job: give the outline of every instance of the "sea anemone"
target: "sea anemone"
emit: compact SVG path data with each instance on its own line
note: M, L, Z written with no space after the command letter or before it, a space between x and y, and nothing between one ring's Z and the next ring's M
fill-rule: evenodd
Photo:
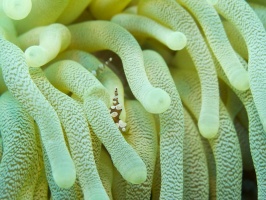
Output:
M266 195L266 32L266 3L262 0L123 0L85 0L81 1L69 0L1 0L0 5L0 131L0 199L124 199L168 199L264 199Z

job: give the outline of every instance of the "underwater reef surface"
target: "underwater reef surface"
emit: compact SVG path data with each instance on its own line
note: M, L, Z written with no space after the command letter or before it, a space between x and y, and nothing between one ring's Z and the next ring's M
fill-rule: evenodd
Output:
M87 200L119 199L123 200L190 199L229 199L236 200L265 199L266 193L266 1L262 0L79 0L0 0L0 187L0 200L33 199L40 200L52 199Z

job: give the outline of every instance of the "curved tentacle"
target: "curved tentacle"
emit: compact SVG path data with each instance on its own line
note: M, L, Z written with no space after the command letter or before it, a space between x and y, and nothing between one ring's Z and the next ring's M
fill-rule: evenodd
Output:
M95 133L104 145L112 158L114 165L126 180L133 183L140 183L146 180L147 171L144 163L132 148L124 139L119 130L113 121L109 113L107 106L109 107L109 95L105 88L101 84L93 75L76 62L68 60L55 63L46 69L46 74L51 83L65 92L71 91L84 100L83 107L85 110L87 118L91 126Z
M170 100L169 96L166 92L159 88L154 88L150 83L147 78L144 68L143 58L141 50L135 39L124 29L120 26L114 23L105 21L92 21L90 22L86 22L69 26L70 31L72 36L72 40L70 46L71 49L76 48L88 51L94 51L108 49L118 54L122 61L124 69L125 74L130 87L132 91L135 96L142 104L147 111L153 113L159 113L163 112L168 108L170 104Z
M201 90L202 96L201 109L198 124L200 132L204 137L209 138L215 137L218 131L219 127L219 93L217 76L215 71L215 67L213 63L212 58L206 44L205 43L197 26L191 16L177 3L173 0L162 1L160 0L144 0L139 2L138 9L138 13L149 17L167 26L176 31L178 30L182 32L186 35L187 39L187 44L186 48L190 54L194 62L200 78Z

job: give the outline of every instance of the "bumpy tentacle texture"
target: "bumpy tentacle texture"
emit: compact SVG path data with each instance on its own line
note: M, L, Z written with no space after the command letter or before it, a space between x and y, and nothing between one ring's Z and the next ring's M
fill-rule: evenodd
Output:
M246 170L250 171L254 169L254 167L251 154L250 151L250 147L248 131L239 121L240 120L235 120L234 125L235 123L235 128L237 132L241 148L242 157L243 165L243 169Z
M80 200L85 199L155 199L266 199L266 117L265 105L266 78L265 67L266 46L265 16L266 0L260 0L0 0L0 104L8 105L0 108L0 144L0 199L25 199L29 200L66 199ZM30 165L28 160L35 161L29 168L19 166ZM16 127L6 128L16 122L20 124ZM11 198L1 198L1 195L12 195ZM35 151L28 145L37 144ZM17 140L22 134L26 135L21 140ZM6 99L7 94L13 97ZM174 85L173 80L180 84ZM126 109L130 111L127 117Z
M22 196L26 197L28 195L24 193L26 192L33 197L34 187L36 183L37 165L38 161L37 148L35 136L34 125L34 121L28 113L27 114L21 105L9 92L5 92L0 99L0 107L1 111L0 115L1 119L0 126L3 145L4 150L2 159L0 165L0 199L16 199ZM31 185L33 188L29 187L29 181L31 181ZM14 149L14 142L16 146Z
M200 135L192 118L186 109L184 109L185 132L184 137L184 148L183 152L184 158L184 190L183 188L184 195L184 199L196 199L198 198L203 200L205 199L209 199L209 177L208 170L207 161Z
M114 103L113 102L113 97L115 89L116 87L119 92L118 95L119 102L122 106L122 110L120 116L121 120L126 121L126 113L124 103L124 90L123 85L121 81L117 75L110 69L99 61L95 56L86 52L77 50L69 50L59 55L56 60L61 60L68 59L73 60L79 63L88 70L96 76L96 77L103 85L107 90L110 96L110 104Z
M89 130L86 118L81 106L69 97L57 90L49 83L41 69L32 69L31 74L32 78L40 90L51 103L56 110L63 127L66 133L68 141L70 147L70 151L74 161L77 171L77 176L79 180L85 199L108 199L104 189L102 185L95 165L92 147ZM81 155L86 155L86 157L82 157Z
M174 30L178 30L182 32L186 35L187 39L187 49L191 55L197 69L200 79L201 83L202 99L202 103L198 124L200 132L204 137L209 138L215 137L218 131L219 125L219 121L218 84L213 62L211 56L203 39L195 23L189 14L177 3L173 0L169 0L165 1L159 0L154 1L152 0L144 0L139 3L138 12L143 15L150 17L163 24L170 27Z
M265 167L266 157L264 153L263 155L263 151L266 147L266 135L264 129L263 131L263 126L258 114L253 98L253 95L252 95L250 90L248 90L245 92L234 91L238 96L239 98L243 103L246 109L248 115L249 125L248 123L249 129L249 140L251 153L254 165L254 167L256 171L256 175L258 186L258 199L262 199L265 197L266 193L266 178L265 173L266 165ZM228 81L224 75L218 63L216 65L218 72L219 70L219 75L229 86Z
M248 60L248 52L246 44L243 37L240 33L238 29L231 23L228 21L223 20L223 25L229 40L235 51L239 53L244 59Z
M59 61L46 69L46 74L53 85L64 91L71 91L84 100L84 107L89 122L95 133L104 145L111 156L115 166L124 178L130 182L135 183L140 183L145 181L147 173L145 165L136 153L124 139L109 114L109 110L106 106L107 104L109 108L109 100L110 98L106 90L94 76L76 62L72 61ZM117 149L121 149L124 153L117 153Z
M77 194L75 188L77 185L76 181L70 188L66 188L68 189L58 187L58 186L55 182L52 175L52 171L48 158L47 154L44 148L43 151L43 156L45 168L46 175L49 186L50 192L51 190L51 195L53 199L60 199L58 198L74 200L77 199Z
M98 166L100 158L101 151L102 145L101 141L98 138L92 129L90 125L89 124L89 128L91 136L91 140L93 148L93 152L96 165ZM76 95L72 93L71 97L82 107L83 107L83 100Z
M201 137L201 141L203 145L204 150L207 160L208 173L209 179L208 178L209 186L209 199L217 199L216 194L216 165L215 161L214 154L209 143L207 139ZM193 116L193 114L189 113L192 118ZM194 117L193 119L194 123L196 123ZM185 109L187 110L186 107Z
M114 88L116 87L119 88L119 99L122 106L124 108L124 94L122 85L120 80L117 80L115 75L112 72L111 75L110 80L104 77L102 72L107 70L101 70L103 69L107 69L103 67L102 68L99 66L103 66L101 62L94 56L84 51L76 50L68 50L70 51L66 51L58 56L54 61L63 60L73 60L79 63L93 74L97 76L98 79L102 82L104 86L107 86L107 89L110 96L110 103L114 102L113 101ZM101 150L101 143L93 131L92 129L91 132L91 137L93 146L93 150L95 161L98 164L100 156ZM122 120L125 121L126 117L125 109L123 109L122 108L121 116L120 114ZM104 81L102 81L103 77ZM97 72L102 71L99 73ZM109 74L110 76L110 73L106 73ZM113 80L116 79L115 81Z
M242 171L242 164L241 153L238 138L232 122L222 102L220 102L220 121L221 125L219 129L218 135L214 138L209 140L211 146L214 153L215 160L216 164L216 193L218 199L230 198L235 199L233 198L239 199L241 195ZM194 116L198 119L199 113L199 107L200 103L198 98L200 95L199 84L197 83L198 79L194 71L180 71L176 70L173 74L175 79L177 88L180 93L182 99L192 112Z
M149 37L156 39L170 48L170 49L175 50L180 50L184 48L187 42L186 36L182 33L177 31L174 31L166 27L165 27L153 20L143 16L139 16L134 14L119 14L114 16L111 20L111 21L116 23L120 25L126 29L134 35L134 36Z
M91 22L87 22L69 26L72 36L72 40L69 48L76 48L85 50L90 51L94 51L108 49L118 54L122 61L124 69L125 74L130 87L132 91L135 96L142 104L147 111L153 113L159 113L163 112L168 109L170 104L170 100L169 96L166 92L159 88L154 88L149 82L145 73L142 53L140 48L136 41L126 30L122 28L117 24L105 21L96 21Z
M234 120L239 112L240 112L243 107L243 104L242 103L234 92L229 88L227 88L227 97L225 102L226 106L227 109L231 117L232 121L234 121Z
M266 111L265 107L266 95L265 93L266 89L266 81L263 75L266 73L266 54L265 56L266 49L266 45L259 45L266 43L266 32L262 24L256 15L248 5L245 1L238 0L232 1L224 0L226 1L219 1L215 6L219 13L220 13L227 19L234 24L243 36L248 48L249 57L248 62L248 69L250 81L250 86L254 101L265 131L266 131ZM252 28L249 27L252 23Z
M255 12L258 17L263 24L264 28L266 28L266 13L265 15L266 9L266 5L263 6L263 5L256 4L252 3L249 4Z
M148 172L146 181L139 185L133 184L128 183L116 174L116 182L114 194L114 199L145 199L149 200L151 195L152 182L155 166L157 150L157 135L153 116L149 113L142 107L140 103L134 100L127 100L126 103L126 108L128 115L128 119L129 133L125 137L126 139L132 146L137 152L143 160L146 165Z
M155 167L152 186L152 192L151 190L152 195L151 196L153 200L159 199L160 197L161 180L161 174L160 157L160 148L159 143L157 149L159 150L157 151Z
M44 162L40 137L38 137L37 132L38 134L37 125L35 124L36 135L36 139L38 156L38 174L36 185L34 192L33 199L37 199L44 200L48 199L48 183L46 177L44 166Z
M66 188L71 186L74 182L76 177L76 173L73 161L72 160L67 149L58 117L53 108L41 93L33 82L28 71L28 67L22 51L15 45L1 38L0 39L0 53L1 67L5 82L9 90L12 94L22 105L36 121L40 130L43 143L47 152L56 184L60 187ZM10 57L6 55L12 55L15 57Z
M165 90L170 96L171 100L171 104L169 109L165 112L159 115L160 123L160 152L161 174L161 188L160 199L183 199L183 149L184 127L183 109L180 97L175 87L175 84L171 77L170 73L166 64L160 55L153 51L147 50L143 51L145 68L147 74L150 81L155 87L159 87Z
M193 13L201 25L206 36L208 42L214 53L224 70L231 84L237 89L242 91L249 89L249 80L247 71L243 67L233 49L230 44L228 39L223 29L220 18L214 8L206 2L202 1L186 0L178 0L183 4ZM204 10L204 12L201 11Z

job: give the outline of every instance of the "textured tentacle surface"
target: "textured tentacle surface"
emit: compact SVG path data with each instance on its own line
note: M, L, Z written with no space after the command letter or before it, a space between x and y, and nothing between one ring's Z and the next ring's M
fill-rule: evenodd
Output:
M264 4L264 6L262 5L257 4L253 3L248 4L250 5L255 12L258 17L263 24L264 28L266 28L266 13L265 15L266 8Z
M245 92L234 91L238 96L239 98L243 103L246 109L248 117L249 122L248 126L249 130L249 138L250 148L256 174L258 186L258 199L263 199L263 198L266 194L266 185L265 166L264 166L266 158L265 153L264 155L262 150L266 148L265 131L263 130L263 126L260 119L250 90L248 90ZM221 70L221 69L218 64L216 66L220 76L224 81L228 83L228 81Z
M160 55L153 51L145 50L147 51L143 51L145 68L150 81L155 87L159 87L167 91L170 96L171 100L171 104L169 109L165 112L159 115L160 123L160 148L161 178L161 188L160 199L167 199L171 198L178 199L183 199L183 147L184 127L184 123L182 105L181 100L177 91L166 64Z
M215 73L214 66L211 56L203 39L195 23L189 14L178 4L173 0L162 1L160 0L154 1L141 1L138 8L138 12L143 15L150 17L171 28L174 30L178 30L182 32L186 35L187 39L187 49L191 55L196 67L197 68L201 83L202 99L202 103L200 116L198 124L200 132L204 137L209 138L214 137L217 133L219 126L219 109L218 96L219 98L218 89L217 78ZM180 15L176 15L177 12Z
M231 44L235 51L239 53L244 59L248 60L248 51L247 46L242 35L240 33L238 29L231 23L229 21L223 20L222 22L228 38Z
M121 81L117 75L110 69L105 65L102 63L94 56L93 55L83 51L74 50L70 50L63 53L56 59L61 60L68 59L73 60L79 63L88 70L95 75L98 80L100 81L107 90L110 96L110 104L113 104L114 92L117 87L118 92L119 90L117 97L118 95L119 102L122 106L122 110L120 116L123 121L126 121L126 114L124 103L124 88Z
M1 96L0 100L1 116L1 120L0 124L2 140L4 150L2 159L0 165L0 199L17 199L21 195L26 197L28 192L33 197L34 187L36 183L37 161L37 147L35 137L34 126L34 122L30 115L26 113L20 103L19 103L8 91ZM29 186L29 180L32 183ZM30 191L24 191L28 189Z
M214 153L215 160L216 164L216 191L217 197L222 199L227 198L235 198L239 199L241 195L240 190L241 192L242 174L242 161L240 148L238 138L232 122L222 102L220 102L220 116L221 125L219 129L218 135L214 138L208 140ZM182 98L188 107L192 104L194 105L189 107L194 114L198 112L194 112L200 109L195 107L200 104L198 98L199 94L196 94L200 91L197 83L197 78L192 71L186 71L180 72L180 70L176 76L176 84ZM234 191L231 187L235 187ZM231 176L227 176L228 173ZM198 118L197 115L193 114ZM227 186L230 185L230 187Z
M200 135L193 120L188 112L184 109L185 132L184 137L184 148L183 152L184 158L184 184L183 188L184 194L184 199L194 199L199 198L203 200L209 198L209 176L207 163L207 159L205 154L203 145L201 140Z
M43 156L45 168L46 176L49 186L50 192L51 190L51 195L52 199L61 199L59 198L73 200L77 199L77 193L75 189L77 182L73 183L71 187L66 189L58 187L53 178L52 171L48 157L46 152L44 148L43 151Z
M266 43L266 32L262 24L256 15L248 5L245 1L237 0L233 1L224 1L220 1L214 6L221 14L235 25L242 35L245 41L248 48L249 57L248 58L248 69L250 81L250 86L254 101L257 109L265 131L266 131L266 116L265 101L266 97L265 93L266 87L266 82L262 74L266 73L266 69L265 65L266 57L265 53L266 49L265 45L259 45ZM252 24L252 28L248 28L250 24Z
M40 137L38 136L39 132L39 131L37 126L35 122L35 129L36 139L38 158L38 168L37 166L38 171L37 175L36 186L34 192L33 199L36 200L38 199L43 200L48 199L48 183L46 177L44 166L44 162Z
M88 51L92 51L103 50L108 49L113 51L119 55L122 61L126 77L131 89L135 96L142 104L148 112L155 113L159 113L163 112L168 108L170 104L170 100L169 96L166 92L161 89L152 87L147 78L144 68L143 58L141 50L135 39L129 34L126 30L114 23L103 21L99 21L95 22L88 22L82 23L75 25L69 26L72 36L72 40L69 48L76 48L83 49ZM128 45L130 42L130 46Z
M84 103L85 110L87 111L87 116L90 123L95 133L104 145L110 154L115 167L116 167L124 179L134 184L141 183L145 181L147 176L147 170L145 165L141 159L128 143L124 139L116 126L110 117L102 118L102 116L108 116L109 110L105 106L103 102L98 100L94 97L89 97ZM94 109L98 111L91 116L90 110L94 110Z
M96 199L107 199L107 196L102 185L95 165L92 147L89 130L86 118L81 106L69 97L57 90L49 83L41 69L32 69L31 72L33 80L46 97L51 103L54 107L58 115L66 133L68 141L70 147L70 151L74 161L77 171L78 171L77 176L80 182L85 198L86 199L92 198L92 195ZM86 154L86 157L81 156Z
M1 51L0 55L2 72L3 73L5 82L9 90L22 105L36 121L39 127L43 142L45 146L51 165L56 183L62 187L70 187L73 183L76 177L76 174L74 164L70 156L65 144L62 131L58 117L54 110L49 103L41 93L31 79L23 53L17 46L3 39L0 39L0 45ZM11 57L5 56L10 54L14 56L15 60ZM62 167L64 164L64 170Z
M131 100L127 100L126 103L126 107L128 115L128 120L129 132L126 136L126 139L138 153L144 162L147 168L148 173L147 174L147 179L143 183L138 185L134 184L126 184L125 190L125 195L126 199L145 199L149 200L151 195L152 182L155 166L157 151L157 136L154 119L152 115L146 112L139 102Z
M246 170L250 171L254 169L254 167L250 150L250 146L249 139L248 130L245 128L243 126L239 121L240 120L235 120L234 124L238 135L239 141L241 147L241 151L243 164L243 169Z
M225 72L230 82L236 89L241 90L247 90L249 87L249 80L247 71L243 67L234 51L231 46L223 28L221 21L218 14L213 7L206 2L202 1L184 0L180 0L196 17L202 28L210 46Z
M133 183L140 183L145 181L147 171L145 165L134 150L130 146L124 139L112 119L106 106L109 105L109 100L110 98L106 90L95 77L91 74L79 64L73 61L60 61L50 66L46 71L46 73L54 85L60 87L65 91L71 91L81 97L84 101L84 107L89 123L97 136L105 146L108 152L111 154L112 160L115 166L125 179ZM123 152L118 154L116 153L120 148ZM92 111L98 111L96 112L90 112Z
M163 199L255 199L264 200L266 195L266 114L265 103L266 80L265 63L266 59L265 0L0 0L0 182L0 199L54 200L59 199L81 200L86 199L150 199L154 200ZM33 152L32 143L37 145Z

